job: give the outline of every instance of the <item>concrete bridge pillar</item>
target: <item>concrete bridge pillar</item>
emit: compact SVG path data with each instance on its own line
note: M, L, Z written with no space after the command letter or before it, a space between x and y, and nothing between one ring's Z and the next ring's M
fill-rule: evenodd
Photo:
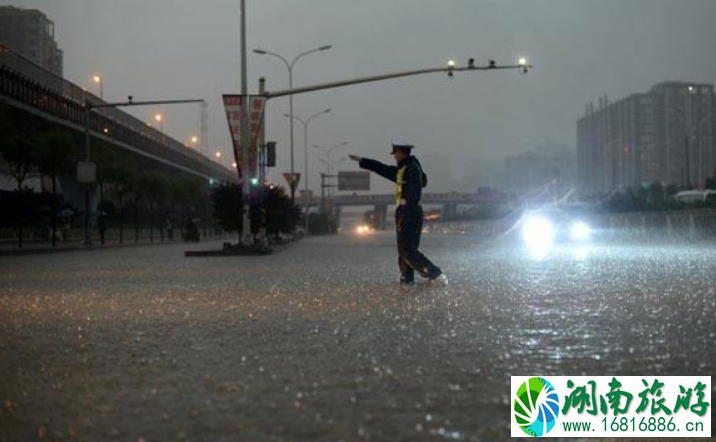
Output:
M457 204L455 203L446 203L443 205L442 212L442 219L447 220L454 220L457 214Z
M386 229L387 209L387 204L376 204L374 207L374 226L375 230L379 230L381 231Z

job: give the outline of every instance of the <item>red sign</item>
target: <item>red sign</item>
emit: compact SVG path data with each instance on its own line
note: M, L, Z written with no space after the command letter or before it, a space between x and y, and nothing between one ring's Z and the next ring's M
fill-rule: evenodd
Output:
M262 96L249 96L249 148L248 152L249 160L249 176L254 176L257 174L258 140L263 124L263 119L266 99ZM235 161L236 161L240 175L243 168L243 152L241 142L242 107L245 97L241 95L224 95L223 99L227 118L233 143Z

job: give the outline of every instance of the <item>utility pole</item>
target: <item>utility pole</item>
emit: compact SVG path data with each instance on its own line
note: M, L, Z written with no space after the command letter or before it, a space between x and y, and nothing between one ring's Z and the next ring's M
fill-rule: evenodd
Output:
M206 101L202 101L200 105L201 110L200 119L200 151L203 155L207 156L209 155L208 148L208 105Z
M259 178L258 189L260 201L260 206L256 209L260 211L263 209L263 216L259 216L259 222L261 225L259 229L259 239L263 247L267 245L266 214L265 210L266 206L265 202L266 194L265 178L266 162L265 122L265 118L263 118L259 132L258 141L259 147L258 158ZM265 87L266 79L262 76L259 80L259 85L258 89L261 96L265 91Z
M251 236L250 230L249 209L249 151L249 122L248 120L249 112L248 108L249 104L247 73L246 24L246 0L240 0L241 16L240 20L241 24L241 92L242 96L241 115L241 139L242 155L241 174L243 194L243 215L242 244L249 243Z
M689 135L687 134L684 139L685 151L685 182L686 190L690 190L691 188L690 162L689 147Z

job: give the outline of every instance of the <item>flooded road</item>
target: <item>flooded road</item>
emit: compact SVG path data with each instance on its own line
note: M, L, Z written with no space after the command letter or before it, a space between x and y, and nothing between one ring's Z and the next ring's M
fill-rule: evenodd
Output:
M451 278L449 287L434 287L422 281L409 289L399 286L394 236L378 234L363 237L341 236L308 238L268 257L184 258L183 250L208 246L167 245L49 255L0 258L0 440L116 440L129 441L278 440L373 441L422 440L509 440L510 375L713 375L716 367L716 247L700 244L637 245L597 244L585 246L561 245L538 254L515 245L462 236L425 236L422 249Z

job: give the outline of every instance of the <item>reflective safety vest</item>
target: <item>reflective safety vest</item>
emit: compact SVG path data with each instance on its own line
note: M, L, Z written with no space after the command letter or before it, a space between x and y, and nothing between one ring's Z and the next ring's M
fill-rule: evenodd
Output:
M402 198L402 193L403 177L407 166L402 166L404 167L399 168L396 175L395 202L396 206L399 206ZM419 178L421 187L425 186L424 185L422 168L418 167Z
M406 165L397 170L396 180L395 183L396 183L395 194L395 202L396 206L400 206L400 201L402 198L402 192L403 176L406 169Z

